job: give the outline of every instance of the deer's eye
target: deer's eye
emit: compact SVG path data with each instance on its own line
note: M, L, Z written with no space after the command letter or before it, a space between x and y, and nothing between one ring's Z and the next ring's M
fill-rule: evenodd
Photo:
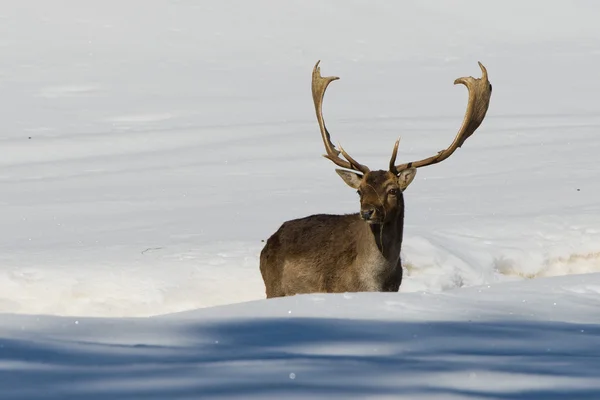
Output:
M397 195L397 189L391 189L388 191L388 195L395 196Z
M362 196L362 192L359 190L357 190L357 194L360 196Z

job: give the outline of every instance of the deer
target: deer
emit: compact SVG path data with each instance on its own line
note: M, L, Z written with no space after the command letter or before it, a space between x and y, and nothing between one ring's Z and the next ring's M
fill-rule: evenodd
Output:
M396 160L400 138L394 144L388 170L372 170L356 161L339 144L339 150L332 144L330 134L325 124L322 111L325 92L329 84L340 78L336 76L321 77L320 60L314 66L312 74L312 95L318 124L326 153L325 157L341 168L335 170L346 184L357 191L360 201L360 209L358 213L338 215L326 214L317 214L284 222L276 232L269 237L260 254L260 271L265 285L267 298L271 298L313 293L376 292L398 292L403 279L403 270L400 254L402 248L405 204L403 193L415 178L417 169L442 162L453 154L480 126L488 110L492 89L486 69L482 63L478 62L481 72L481 79L470 76L456 79L453 84L463 84L468 89L468 103L461 127L449 147L428 158L397 165Z

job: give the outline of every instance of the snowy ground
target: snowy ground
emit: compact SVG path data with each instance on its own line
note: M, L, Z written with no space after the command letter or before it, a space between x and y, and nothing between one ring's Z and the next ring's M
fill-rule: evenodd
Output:
M450 291L442 294L411 293L403 295L363 293L359 294L302 296L210 308L162 317L129 319L7 316L0 320L2 335L0 370L3 398L26 399L70 398L107 399L237 398L242 399L363 399L597 399L600 393L600 325L597 318L600 301L600 274L534 280L527 284L509 283Z
M301 397L322 395L457 398L600 398L599 355L600 232L599 103L600 26L596 23L600 8L595 2L492 2L276 1L22 1L8 0L0 10L0 223L0 385L17 398L118 395L125 398L228 397L277 397L289 389ZM371 168L385 168L396 137L402 136L399 160L420 159L448 146L460 124L466 103L466 89L451 84L457 76L479 76L478 60L487 66L494 89L488 116L477 133L449 161L420 170L408 191L403 257L407 273L399 294L313 296L230 305L265 298L257 262L262 243L285 220L319 212L344 213L357 211L357 195L340 181L323 152L310 95L310 71L319 58L323 74L342 77L328 89L324 114L334 139ZM132 318L185 312L148 319Z

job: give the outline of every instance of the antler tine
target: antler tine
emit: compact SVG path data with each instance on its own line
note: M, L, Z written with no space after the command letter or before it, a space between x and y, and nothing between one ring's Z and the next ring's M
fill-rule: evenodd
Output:
M395 166L396 171L401 171L404 169L412 167L417 168L441 162L453 154L456 149L462 146L467 139L477 130L485 117L488 109L492 90L492 86L488 79L487 70L480 61L478 63L482 72L482 78L465 77L459 78L454 81L455 85L460 83L466 86L469 92L469 99L463 122L452 144L446 149L439 152L435 155L425 159Z
M323 77L320 75L319 60L314 66L312 74L312 93L315 110L324 145L327 153L324 157L326 157L340 167L357 171L365 174L369 172L369 168L359 163L351 157L340 146L340 150L337 150L331 141L330 135L325 125L322 113L322 105L325 92L329 84L333 81L340 78L335 76ZM340 152L348 161L344 160L339 157Z
M389 169L393 174L397 175L399 171L397 169L395 165L400 139L400 137L395 143L392 154L389 164Z

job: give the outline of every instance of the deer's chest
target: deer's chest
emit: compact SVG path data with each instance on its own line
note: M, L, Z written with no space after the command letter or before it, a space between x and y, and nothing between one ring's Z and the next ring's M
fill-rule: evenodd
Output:
M393 274L397 266L397 260L391 261L387 260L380 252L356 259L355 267L356 276L355 274L356 283L360 291L380 291L383 289L384 283L388 280L389 276Z

